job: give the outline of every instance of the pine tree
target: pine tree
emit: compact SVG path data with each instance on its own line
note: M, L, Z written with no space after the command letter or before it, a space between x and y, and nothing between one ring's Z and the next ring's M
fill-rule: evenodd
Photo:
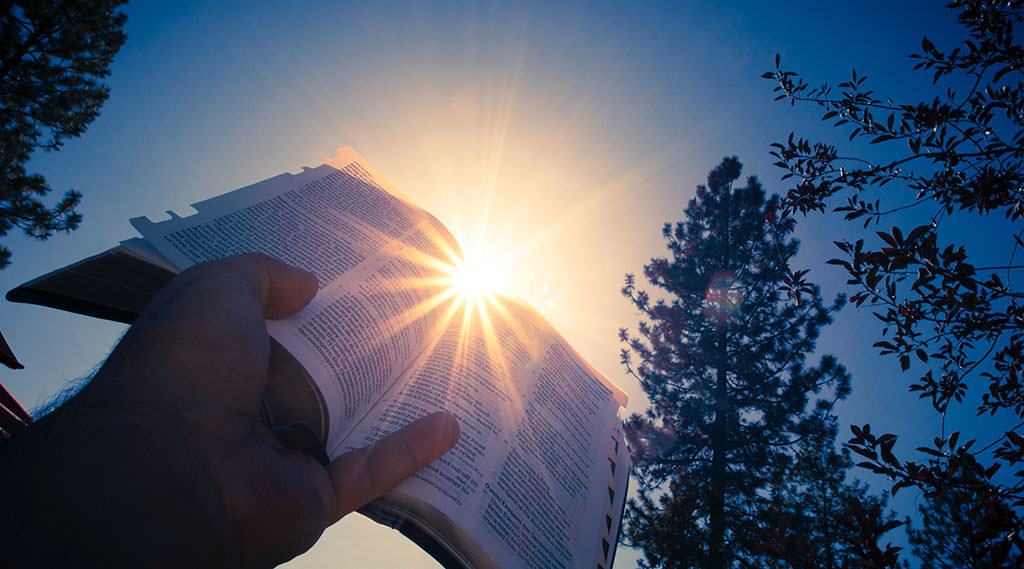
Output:
M52 190L42 175L27 172L25 167L36 149L58 150L66 139L79 136L96 117L110 90L100 80L108 75L113 58L125 40L123 29L125 15L117 10L126 0L24 0L4 3L0 11L0 238L16 227L32 238L45 239L55 232L74 230L82 219L76 209L82 194L70 189L51 209L40 199ZM8 264L11 252L0 245L0 269Z
M778 197L767 198L758 180L751 176L743 187L733 188L742 166L734 156L726 159L708 174L708 186L700 186L685 211L685 221L663 226L670 257L654 259L644 267L647 280L660 290L658 300L636 286L634 275L627 275L623 292L643 315L635 334L621 330L623 364L640 382L652 403L647 413L629 418L627 430L639 485L638 496L627 508L626 542L644 549L647 567L734 567L759 556L756 534L761 512L781 473L793 467L796 441L828 424L826 419L833 403L848 394L850 379L844 368L831 356L824 356L816 366L805 365L822 327L831 321L830 313L844 303L841 297L826 308L817 287L802 280L799 288L787 285L788 261L797 251L791 219L775 219ZM824 397L812 405L809 400L816 393Z
M836 448L837 421L830 415L805 433L794 446L793 463L777 472L772 482L769 499L759 512L761 528L757 535L761 545L760 549L770 560L764 566L779 569L824 569L856 566L860 554L851 539L861 538L848 529L854 511L876 511L882 524L892 522L893 514L886 510L886 495L875 496L868 494L866 485L858 481L847 482L847 476L853 465L849 450ZM874 540L868 546L875 546Z

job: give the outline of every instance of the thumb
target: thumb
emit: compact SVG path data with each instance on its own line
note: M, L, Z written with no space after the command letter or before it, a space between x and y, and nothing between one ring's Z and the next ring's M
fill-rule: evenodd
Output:
M402 481L441 456L456 445L461 432L454 416L446 412L438 412L420 419L367 447L341 455L329 465L328 469L337 499L337 519L356 510L385 493Z

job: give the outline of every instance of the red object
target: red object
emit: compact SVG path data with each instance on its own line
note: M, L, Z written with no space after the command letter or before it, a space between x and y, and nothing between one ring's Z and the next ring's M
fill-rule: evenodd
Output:
M6 438L15 432L22 429L32 422L32 418L10 393L0 383L0 438ZM1 334L0 335L0 362L12 369L20 369L24 367L16 358Z
M0 384L0 438L5 438L11 434L22 429L32 422L32 418L24 409L4 387Z

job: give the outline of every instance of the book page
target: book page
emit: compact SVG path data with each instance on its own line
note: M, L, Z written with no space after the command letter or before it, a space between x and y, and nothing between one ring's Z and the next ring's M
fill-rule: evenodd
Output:
M365 162L349 149L343 149L341 158L295 175L284 174L194 205L197 214L154 223L143 217L131 221L158 252L182 269L198 263L242 253L259 252L316 273L320 285L316 297L302 312L284 319L267 321L268 332L313 376L326 404L328 417L327 448L332 449L422 350L429 332L434 329L447 304L444 266L453 264L461 254L452 236L433 216L384 189Z
M587 365L539 314L521 302L500 297L483 312L466 303L448 313L443 334L345 441L338 452L362 447L425 414L444 409L456 414L463 432L455 449L398 486L394 492L422 499L453 522L441 525L461 527L501 567L606 567L611 556L621 508L627 468L618 411L626 402L624 393ZM402 497L391 496L393 502L402 503Z
M458 446L377 502L376 519L413 520L427 535L482 567L607 567L612 556L623 502L628 466L618 413L626 402L624 393L588 365L537 312L518 300L499 298L482 311L453 297L448 270L462 255L452 236L434 217L402 198L351 150L343 150L340 158L297 174L284 174L194 205L197 214L154 223L141 217L131 221L158 253L179 268L240 253L261 252L318 274L319 289L313 301L297 315L267 322L268 333L314 378L328 415L325 449L331 458L368 444L429 413L444 409L455 414L463 431ZM133 254L149 256L151 252L137 247Z

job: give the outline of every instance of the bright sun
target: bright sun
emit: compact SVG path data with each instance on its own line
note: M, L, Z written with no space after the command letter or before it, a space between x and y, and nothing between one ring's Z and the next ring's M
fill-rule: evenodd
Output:
M474 301L482 299L491 294L498 291L503 285L498 265L485 257L478 257L457 264L452 270L451 279L452 285L458 297L465 301Z

